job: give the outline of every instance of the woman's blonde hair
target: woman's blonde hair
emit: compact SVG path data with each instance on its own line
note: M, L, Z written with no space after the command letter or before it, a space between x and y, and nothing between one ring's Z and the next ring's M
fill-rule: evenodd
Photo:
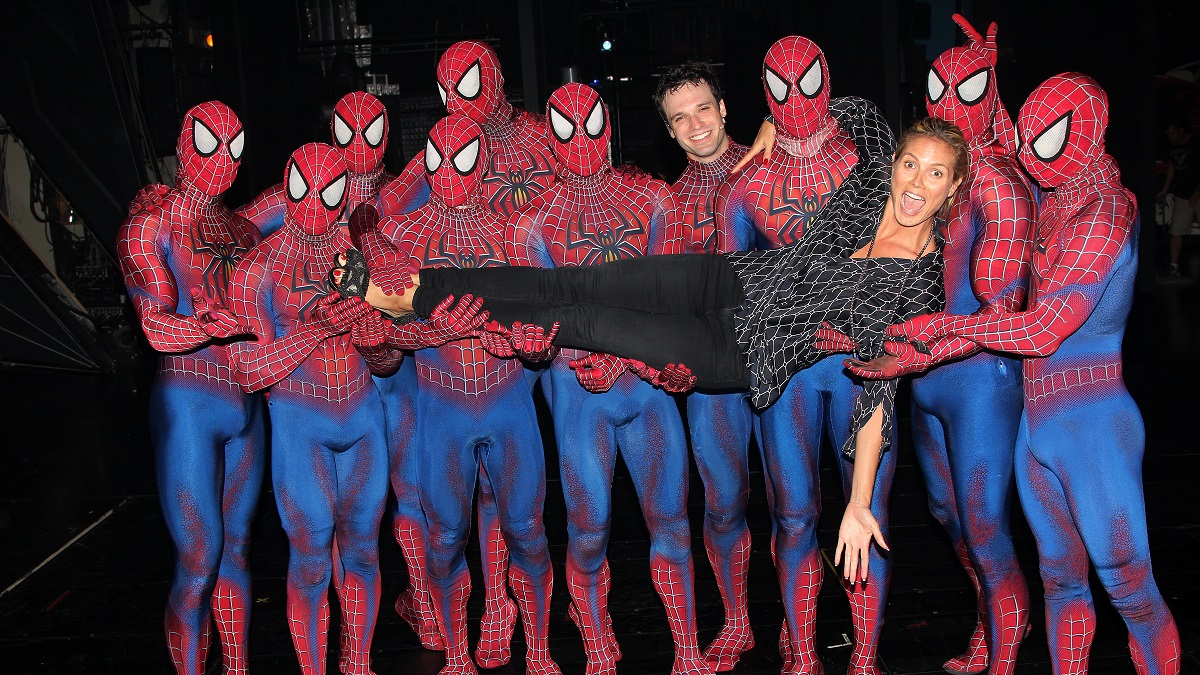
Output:
M926 117L910 126L902 135L897 144L895 154L897 159L904 153L908 145L917 138L928 138L938 140L948 145L955 155L952 180L965 179L968 173L970 158L968 145L962 132L956 125L937 117ZM950 196L938 212L939 218L946 218L954 198ZM960 181L959 188L963 187Z

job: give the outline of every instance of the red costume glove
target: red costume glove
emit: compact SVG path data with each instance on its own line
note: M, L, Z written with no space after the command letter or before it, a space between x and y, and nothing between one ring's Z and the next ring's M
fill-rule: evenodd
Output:
M557 348L553 347L553 342L559 331L559 323L555 322L548 331L542 326L534 324L524 324L515 321L510 332L510 343L513 349L525 360L537 363L552 359L557 355Z
M378 229L379 213L371 203L364 202L354 209L349 219L348 228L352 242L364 253L371 280L387 295L402 295L413 286L412 275L416 261L402 254Z
M602 393L608 391L620 376L627 368L627 362L619 357L602 353L592 353L584 358L573 360L568 364L576 373L577 379L584 388L593 393Z
M829 322L823 322L821 327L814 334L814 344L815 348L828 354L841 353L853 353L857 347L857 343L847 335L836 329Z
M416 321L389 329L388 341L393 347L411 350L440 346L453 340L474 337L477 329L485 323L489 315L487 311L481 311L483 302L482 298L476 298L466 293L458 302L454 303L454 296L447 296L433 311L427 321Z
M376 311L372 307L360 298L352 298L342 299L336 292L332 292L319 300L313 307L311 317L306 326L314 329L325 337L331 337L349 332L359 320Z
M911 342L919 342L927 345L935 339L945 336L947 332L947 325L954 317L945 313L933 313L915 317L902 323L890 326L884 331L887 336L895 338L904 338Z
M157 183L147 185L139 190L129 204L128 213L130 217L149 211L162 201L170 191L170 187L166 185Z
M352 327L350 331L351 343L361 351L375 351L388 348L387 339L386 320L376 311L368 314Z
M681 393L692 389L695 385L697 378L685 364L668 364L660 370L635 359L625 359L629 369L648 383L672 393Z
M496 321L488 321L475 331L475 335L481 342L484 349L492 355L498 358L510 358L517 355L510 340L511 336L511 331Z
M252 329L247 325L239 324L236 317L217 300L207 296L202 287L196 286L192 291L193 316L201 330L211 338L226 338L238 335L249 335L253 333Z

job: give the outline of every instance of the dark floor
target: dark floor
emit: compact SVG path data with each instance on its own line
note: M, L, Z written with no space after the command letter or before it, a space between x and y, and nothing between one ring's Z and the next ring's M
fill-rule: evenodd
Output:
M90 376L17 371L1 373L10 437L0 491L0 673L170 672L161 627L172 555L155 494L146 427L147 375ZM1146 418L1145 488L1156 578L1178 622L1184 646L1183 672L1200 672L1200 588L1194 559L1200 549L1200 515L1195 490L1200 489L1200 445L1195 439L1197 360L1200 332L1200 289L1196 286L1159 286L1140 296L1128 324L1126 379ZM975 619L970 589L938 525L929 515L910 443L902 444L892 507L893 584L880 651L882 668L889 673L936 673L944 659L963 650ZM618 475L614 487L618 512L609 552L616 589L610 607L624 656L621 673L668 673L672 659L666 617L648 579L648 542L627 475ZM250 643L252 668L258 672L296 672L297 666L284 619L286 545L268 486L261 502L253 543L254 603ZM781 666L775 643L782 614L769 552L769 525L760 471L755 471L750 518L755 543L750 576L751 615L758 643L735 673L774 673ZM380 541L384 573L383 602L373 656L376 673L434 674L441 667L441 655L421 649L414 635L388 607L407 581L398 547L386 537ZM567 616L562 567L565 550L565 518L553 455L546 518L558 580L551 623L552 653L567 674L583 672L582 644ZM848 659L849 608L829 569L818 612L817 643L828 673L842 673ZM697 575L696 591L701 644L713 638L722 618L721 603L700 541L701 487L693 473L691 502ZM1095 589L1099 624L1091 659L1092 673L1132 673L1123 625L1097 585ZM1040 605L1034 604L1033 631L1020 653L1019 672L1050 672ZM828 559L841 510L839 493L830 466L824 470L825 506L820 535ZM1014 539L1036 600L1041 592L1032 537L1018 516ZM510 666L492 673L522 673L521 647ZM471 616L477 620L482 603L476 591ZM219 659L212 659L209 672L219 672Z

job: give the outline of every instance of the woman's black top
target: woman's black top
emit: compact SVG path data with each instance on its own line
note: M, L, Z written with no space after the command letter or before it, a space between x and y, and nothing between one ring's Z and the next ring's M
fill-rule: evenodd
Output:
M917 260L889 258L858 259L849 257L872 241L889 194L893 145L891 131L872 105L859 99L838 99L831 103L831 112L852 136L859 150L859 162L797 243L776 250L727 254L742 283L745 299L735 315L735 334L743 350L750 382L752 405L761 410L777 400L794 374L827 356L814 348L815 332L825 320L857 341L856 357L864 361L883 355L884 328L915 316L944 309L941 245ZM893 401L899 380L865 380L853 414L851 434L841 451L846 457L853 457L855 436L880 404L883 408L882 449L889 447L893 428Z

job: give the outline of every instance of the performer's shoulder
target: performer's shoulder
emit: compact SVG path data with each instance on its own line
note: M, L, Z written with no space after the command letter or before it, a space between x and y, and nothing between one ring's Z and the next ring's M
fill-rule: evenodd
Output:
M972 162L970 169L971 174L970 178L973 188L977 191L996 189L1011 194L1032 199L1034 194L1028 180L1018 166L1016 159L1010 155L1004 154L993 154L979 157Z
M544 131L546 127L546 120L545 115L517 108L517 112L514 118L514 123L520 127L532 127L538 130Z

